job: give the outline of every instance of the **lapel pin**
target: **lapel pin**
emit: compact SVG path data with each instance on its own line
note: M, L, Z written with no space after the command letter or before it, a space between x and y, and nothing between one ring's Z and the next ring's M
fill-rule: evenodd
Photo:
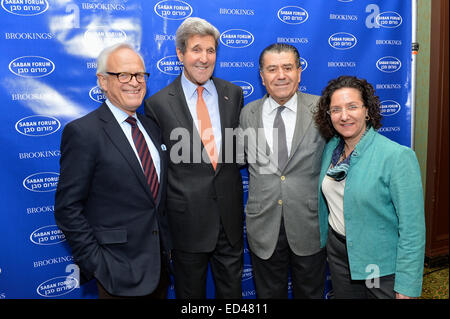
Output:
M224 96L224 99L228 101L229 100L228 96Z
M165 144L161 144L161 149L164 151L168 150L167 149Z

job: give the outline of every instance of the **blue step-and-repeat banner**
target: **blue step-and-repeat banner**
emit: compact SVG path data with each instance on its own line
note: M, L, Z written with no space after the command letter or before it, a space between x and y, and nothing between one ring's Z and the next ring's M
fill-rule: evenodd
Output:
M187 17L202 17L214 24L221 32L215 75L235 83L243 88L246 104L265 94L258 72L258 57L263 48L274 42L288 43L297 47L301 55L302 79L299 90L319 95L330 79L345 74L363 77L373 84L382 102L383 126L380 131L383 135L410 147L411 130L411 2L403 0L213 0L162 0L1 0L0 15L0 105L2 109L0 124L1 209L0 218L0 299L33 298L97 298L97 290L94 281L80 287L78 283L78 267L74 264L69 246L54 220L54 195L59 176L60 140L63 127L69 122L97 108L105 98L96 84L96 57L105 46L124 41L132 42L143 55L150 77L147 96L152 95L175 79L183 67L177 59L174 43L176 27ZM244 258L243 298L255 298L250 257L246 246ZM213 283L209 277L208 296L214 297ZM243 171L244 182L247 187L247 174ZM168 296L174 298L173 287ZM329 278L326 289L330 292Z

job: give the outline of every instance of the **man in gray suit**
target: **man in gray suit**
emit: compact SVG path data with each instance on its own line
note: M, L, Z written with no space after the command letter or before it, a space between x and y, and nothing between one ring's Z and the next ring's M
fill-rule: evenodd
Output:
M286 44L272 44L262 51L259 61L260 74L268 95L245 106L240 115L241 140L249 170L249 194L246 209L246 221L247 237L251 253L257 298L288 298L288 279L290 271L294 298L323 298L325 282L325 270L326 258L325 249L320 246L320 232L318 218L318 180L322 153L325 142L315 127L312 117L312 113L319 97L297 91L301 76L300 56L296 48Z

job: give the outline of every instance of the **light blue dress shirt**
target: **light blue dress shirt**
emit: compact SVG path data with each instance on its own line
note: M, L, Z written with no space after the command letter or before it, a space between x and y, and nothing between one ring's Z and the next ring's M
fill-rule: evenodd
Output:
M220 154L222 137L221 132L221 125L219 108L218 101L218 94L213 81L210 78L206 83L202 85L204 87L203 96L206 105L209 113L211 123L213 130L214 138L218 154ZM189 110L196 128L198 129L198 121L196 108L198 95L197 94L197 85L188 80L185 75L183 70L181 81L182 86Z

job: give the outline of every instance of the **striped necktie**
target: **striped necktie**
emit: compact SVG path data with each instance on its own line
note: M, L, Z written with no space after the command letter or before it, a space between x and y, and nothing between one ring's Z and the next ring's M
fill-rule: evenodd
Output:
M131 126L132 132L132 137L142 165L146 179L148 185L155 201L157 198L159 185L157 173L150 153L146 142L144 137L142 133L139 129L137 125L137 120L133 117L129 116L126 120Z

